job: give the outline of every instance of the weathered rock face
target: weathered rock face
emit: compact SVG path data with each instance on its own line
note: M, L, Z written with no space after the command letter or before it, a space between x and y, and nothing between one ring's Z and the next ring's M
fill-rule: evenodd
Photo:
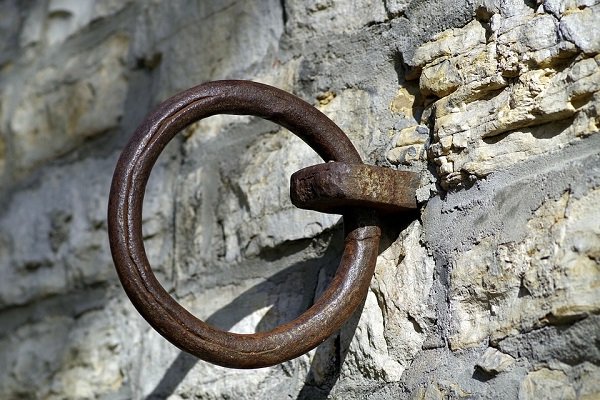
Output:
M444 31L417 49L409 63L414 68L410 77L418 80L421 94L429 98L424 101L433 103L425 111L433 122L432 140L427 155L436 164L441 186L445 189L458 186L469 186L473 181L539 155L553 152L598 131L598 99L600 87L600 33L596 24L600 10L594 2L565 2L558 5L553 2L544 2L535 10L525 3L496 6L484 3L477 10L478 18L463 27ZM414 144L400 136L388 157L391 162L407 162L397 154Z
M600 4L594 0L510 0L344 1L272 0L256 2L214 1L4 1L0 6L0 115L0 303L0 398L157 398L440 399L451 398L594 399L600 397L600 191ZM229 370L199 361L170 345L140 317L124 295L112 266L105 225L108 190L116 159L134 128L151 108L170 95L204 81L226 78L252 79L277 86L310 101L343 128L368 163L421 172L420 213L387 221L386 235L365 305L338 333L307 355L274 367L251 371ZM161 284L188 310L217 327L241 333L267 330L300 314L320 295L336 268L343 240L339 217L294 209L288 198L289 174L320 159L298 138L268 122L248 117L216 116L192 125L170 144L153 170L144 205L144 238L150 261Z

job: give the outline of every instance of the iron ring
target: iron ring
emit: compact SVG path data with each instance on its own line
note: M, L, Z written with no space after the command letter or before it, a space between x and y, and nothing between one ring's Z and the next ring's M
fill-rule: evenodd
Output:
M254 115L272 121L288 129L306 142L326 161L339 161L349 163L362 163L360 156L346 135L328 118L314 107L291 94L267 85L246 81L216 81L199 85L174 96L159 105L139 126L121 154L113 176L108 207L108 231L112 256L120 280L129 298L141 315L164 337L179 348L204 360L223 366L237 368L256 368L274 365L302 355L318 345L338 330L365 298L375 266L381 230L375 212L351 207L344 215L345 245L341 261L333 279L325 291L312 306L297 318L270 331L251 334L238 334L219 330L196 318L172 298L154 276L145 252L142 236L142 207L145 189L153 166L164 147L180 131L195 121L218 114Z

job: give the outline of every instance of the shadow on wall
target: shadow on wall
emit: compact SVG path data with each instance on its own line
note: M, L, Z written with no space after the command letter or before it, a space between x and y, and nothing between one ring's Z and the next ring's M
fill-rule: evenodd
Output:
M292 286L298 283L293 279L287 279L291 275L299 273L313 276L315 299L321 294L317 284L325 288L333 276L338 265L343 243L341 224L337 226L322 257L297 263L272 276L266 281L247 290L226 306L211 315L205 322L228 331L238 322L247 316L247 303L256 298L256 294L271 290L275 282L280 292L294 292ZM361 315L364 302L343 326L339 332L317 347L311 366L304 383L296 399L326 399L338 380L342 367ZM203 361L183 351L176 357L152 392L147 396L146 400L164 399L173 394L178 386L197 363ZM379 255L396 240L400 232L410 219L396 221L386 224L379 250ZM255 331L267 331L286 321L268 314L284 309L284 305L278 300L258 324ZM325 282L317 282L321 271L325 272ZM308 308L311 304L303 304L304 309ZM267 305L257 305L257 309Z
M332 237L322 257L297 263L272 276L267 280L245 291L230 303L217 311L205 321L224 330L228 330L248 315L247 303L256 303L257 294L272 291L275 284L279 293L294 293L298 289L292 287L297 281L288 277L299 274L312 277L307 287L313 287L314 298L318 296L318 277L321 271L325 272L326 279L325 286L335 272L343 243L341 226L332 233ZM312 365L298 399L307 398L326 398L338 378L341 365L340 358L341 354L339 346L340 335L338 334L318 347ZM204 362L182 350L169 367L155 388L146 399L151 400L163 399L173 394L178 386L197 363ZM285 305L278 299L264 316L256 327L256 331L268 331L284 321L273 314L288 316L295 311L299 312L303 310L284 310ZM315 376L314 372L315 364L324 362L327 366L327 376L324 382L315 383ZM309 308L311 300L309 296L305 296L307 300L301 306L305 308ZM256 310L269 304L255 304ZM332 339L335 343L333 349L330 343ZM354 332L355 324L351 332Z

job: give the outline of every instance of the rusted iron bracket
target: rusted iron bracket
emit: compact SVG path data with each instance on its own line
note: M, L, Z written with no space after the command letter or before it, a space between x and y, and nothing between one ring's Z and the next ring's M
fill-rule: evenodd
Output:
M291 202L298 208L307 209L328 213L342 214L351 207L373 208L382 213L396 213L405 212L417 208L416 197L415 193L419 183L418 173L406 171L398 171L381 167L362 164L352 164L337 162L331 162L308 167L296 172L291 176L290 189Z
M108 232L112 256L120 280L132 303L153 328L179 348L209 362L233 368L257 368L277 364L302 355L317 346L337 331L365 299L375 267L381 233L381 222L377 211L401 211L415 208L416 174L408 172L398 172L364 165L359 154L343 131L320 111L297 97L273 87L248 81L218 81L205 83L178 94L162 103L140 124L123 151L114 172L108 207ZM291 195L298 206L328 212L339 212L343 215L345 238L340 264L331 283L313 305L296 319L268 331L251 334L238 334L220 330L198 319L179 304L162 286L155 276L146 255L142 233L142 208L145 190L152 168L163 149L176 134L194 122L216 114L253 115L270 120L288 129L307 143L328 163L307 168L293 175Z

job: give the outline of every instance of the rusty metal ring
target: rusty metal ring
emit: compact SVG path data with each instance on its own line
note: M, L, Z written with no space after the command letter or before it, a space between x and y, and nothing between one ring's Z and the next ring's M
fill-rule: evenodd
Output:
M334 160L353 164L362 163L360 156L346 135L320 111L295 96L267 85L245 81L215 81L196 86L165 101L145 119L135 132L123 151L115 169L110 194L108 213L108 228L111 251L118 275L127 294L138 311L159 333L179 348L204 360L223 366L237 368L256 368L274 365L302 355L318 345L338 330L365 298L375 266L381 230L376 215L363 209L352 209L344 214L345 246L340 264L333 279L325 291L312 306L297 318L270 331L251 334L238 334L219 330L196 318L173 299L155 278L145 252L142 236L142 208L144 193L151 170L162 150L177 133L195 121L216 114L253 115L267 119L287 128L308 143L325 161Z

